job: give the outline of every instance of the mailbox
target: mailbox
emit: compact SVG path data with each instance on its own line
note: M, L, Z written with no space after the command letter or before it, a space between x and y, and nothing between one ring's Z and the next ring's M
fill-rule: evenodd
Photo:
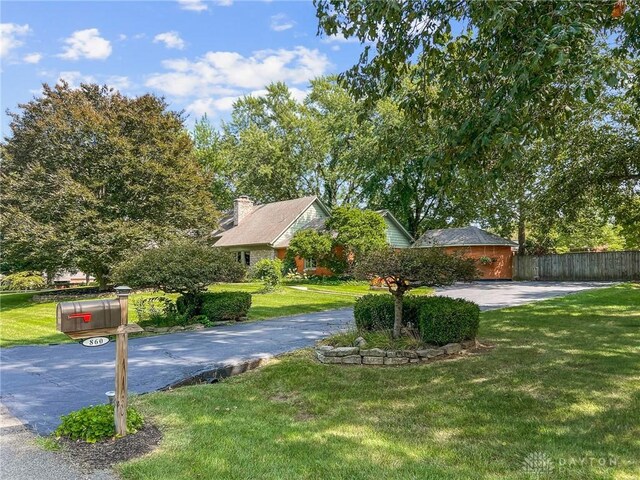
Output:
M78 302L63 302L58 304L57 309L57 330L64 333L75 332L81 332L99 329L114 328L120 327L121 319L121 309L119 300L115 299L107 300L93 300Z

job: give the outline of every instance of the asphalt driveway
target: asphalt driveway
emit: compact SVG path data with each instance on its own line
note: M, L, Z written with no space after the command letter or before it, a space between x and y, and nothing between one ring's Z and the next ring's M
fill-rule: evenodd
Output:
M129 343L129 393L145 393L157 390L218 367L239 364L247 360L265 358L312 345L318 340L332 333L349 327L354 322L351 308L286 317L266 321L229 325L198 331L131 339ZM60 416L85 406L105 402L105 392L113 390L115 348L113 343L98 348L87 348L75 343L50 346L29 346L0 349L0 402L16 417L40 434L49 434L58 425ZM439 294L476 301L484 310L521 304L608 285L603 283L573 283L501 282L459 285L439 290Z

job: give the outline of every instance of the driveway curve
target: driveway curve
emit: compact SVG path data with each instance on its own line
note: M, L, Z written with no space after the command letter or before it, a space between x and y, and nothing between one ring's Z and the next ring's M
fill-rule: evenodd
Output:
M251 360L263 359L312 345L321 338L351 326L353 322L352 308L278 318L264 321L221 326L203 330L129 339L129 392L138 394L156 391L202 372ZM113 342L103 347L87 348L76 343L48 346L29 346L0 349L0 401L12 414L38 433L43 434L51 433L59 423L60 416L88 405L105 403L105 392L113 390L115 346ZM439 290L438 294L477 301L483 310L516 305L567 294L586 289L609 285L600 283L495 282L459 285Z

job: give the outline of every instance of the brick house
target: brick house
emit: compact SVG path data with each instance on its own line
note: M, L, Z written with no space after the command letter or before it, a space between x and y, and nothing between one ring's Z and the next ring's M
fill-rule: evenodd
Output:
M259 205L254 204L248 197L243 196L234 200L233 212L222 220L218 231L214 232L215 246L230 250L237 254L238 261L250 267L263 258L273 259L285 257L289 242L297 231L305 229L322 229L331 211L315 196L311 196ZM392 214L385 210L377 211L383 218L387 227L387 238L390 245L399 248L410 247L413 239ZM313 259L302 259L296 258L297 271L321 275L331 275L330 271L317 266Z
M414 243L413 248L444 247L447 252L462 252L467 256L478 260L478 267L480 271L480 278L488 280L512 280L512 265L514 252L517 248L517 243L503 238L476 227L470 226L462 228L452 228L427 231Z

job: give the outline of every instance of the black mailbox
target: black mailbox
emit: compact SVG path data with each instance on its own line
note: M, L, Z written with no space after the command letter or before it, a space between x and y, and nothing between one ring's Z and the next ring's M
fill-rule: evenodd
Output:
M58 304L57 309L57 330L64 333L73 332L79 332L109 328L117 328L121 322L121 309L119 300L115 299L107 300L93 300L78 302L63 302Z

